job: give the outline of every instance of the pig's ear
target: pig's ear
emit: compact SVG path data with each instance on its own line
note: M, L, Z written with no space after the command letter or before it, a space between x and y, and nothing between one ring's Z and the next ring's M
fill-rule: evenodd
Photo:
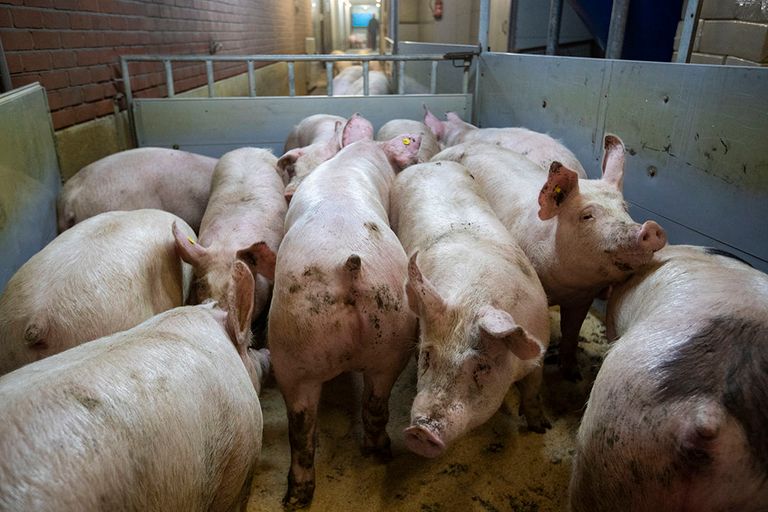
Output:
M625 147L622 140L618 136L611 134L606 134L604 140L604 151L602 163L603 180L615 186L620 190L622 189L625 160Z
M234 299L232 309L228 312L227 323L227 330L239 353L243 358L247 357L247 352L251 336L250 328L252 316L255 287L255 281L253 275L244 262L236 260L234 264L232 274L234 285Z
M425 104L424 107L425 111L424 124L428 126L438 140L441 140L445 134L445 130L443 122L435 116L431 112Z
M176 251L179 257L184 261L194 267L200 266L207 253L206 249L201 246L191 237L183 233L174 220L172 226L172 230L175 241Z
M283 178L284 182L286 181L286 176L289 181L295 174L295 166L296 162L305 152L304 148L296 148L287 152L278 159L277 166L279 172Z
M417 262L418 251L413 254L409 260L408 269L408 278L406 284L406 293L410 309L417 315L422 316L433 315L443 313L446 309L446 305L444 301L432 284L422 274Z
M374 131L372 124L358 113L355 113L349 118L344 127L342 135L342 147L344 147L360 140L372 140Z
M487 344L496 341L500 341L517 357L522 360L534 359L540 357L543 351L542 345L534 338L529 335L521 326L517 325L510 314L502 310L487 306L480 311L479 318L479 325L483 342Z
M414 135L404 134L393 138L387 141L380 143L380 147L384 150L390 162L395 167L396 173L411 165L417 163L418 159L418 154L422 139L420 135Z
M276 263L276 255L265 242L260 241L245 249L239 250L236 254L236 258L246 264L254 276L259 274L274 282L275 267Z
M538 201L540 208L538 215L541 220L547 220L557 215L563 202L569 197L574 196L578 193L579 188L578 183L578 174L574 171L565 167L559 162L554 161L551 165L548 173L548 177L547 181L542 188L539 195Z
M446 118L449 123L462 125L465 124L465 120L464 122L459 115L452 111L446 113Z

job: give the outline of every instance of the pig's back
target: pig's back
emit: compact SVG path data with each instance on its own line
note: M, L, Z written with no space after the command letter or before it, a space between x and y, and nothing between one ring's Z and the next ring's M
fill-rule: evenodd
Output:
M65 183L59 201L60 231L97 214L108 211L153 208L169 211L180 217L197 231L209 196L211 178L217 159L177 150L162 148L138 148L114 154L86 166Z
M0 407L4 420L0 426L0 508L18 510L230 510L239 497L260 448L262 421L258 398L241 360L221 327L203 307L177 309L151 319L137 328L89 343L0 377Z

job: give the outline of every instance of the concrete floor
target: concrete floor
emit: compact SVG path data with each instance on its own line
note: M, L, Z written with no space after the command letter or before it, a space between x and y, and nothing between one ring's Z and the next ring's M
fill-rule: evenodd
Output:
M444 511L473 511L556 512L565 511L575 435L591 385L608 346L603 325L594 315L590 315L582 328L579 363L584 379L577 383L563 381L554 363L545 362L545 382L542 390L546 411L554 427L544 435L526 432L524 420L517 416L518 394L513 385L501 409L485 424L472 431L437 459L424 459L404 448L402 430L407 426L416 383L415 360L411 361L397 382L390 401L391 414L388 431L392 439L393 460L385 465L360 456L359 443L362 430L360 418L360 378L355 375L344 375L325 385L319 416L319 444L315 460L317 480L314 501L308 510L399 511L437 512ZM284 403L278 389L268 386L261 395L265 423L262 453L247 511L282 511L281 500L285 490L290 454ZM556 345L559 337L559 313L552 310L552 345Z

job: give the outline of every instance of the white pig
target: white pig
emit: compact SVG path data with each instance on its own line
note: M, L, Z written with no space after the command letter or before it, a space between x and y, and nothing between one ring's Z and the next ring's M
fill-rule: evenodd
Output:
M347 146L308 176L296 193L286 216L286 234L278 252L274 291L268 321L268 338L276 380L286 402L291 450L291 464L284 503L291 507L307 506L311 501L315 486L314 459L317 410L323 383L346 371L362 371L364 378L362 418L364 427L363 451L384 458L390 457L390 440L386 431L389 413L388 402L391 388L408 359L415 341L415 320L405 303L404 290L407 259L400 243L389 227L389 193L396 170L415 161L419 143L417 135L404 144L402 138L384 142L362 140Z
M209 299L215 300L225 309L230 309L233 304L232 268L235 261L240 260L247 264L256 281L253 312L256 318L268 304L274 273L275 256L284 232L284 221L287 205L284 196L284 185L276 169L277 158L267 149L241 148L227 153L220 158L213 176L210 199L201 224L199 241L195 243L176 227L173 231L179 255L194 268L194 279L188 303L197 303Z
M175 222L183 235L193 237L194 233L186 223L174 215L163 211L147 209L104 213L88 219L61 234L24 264L13 276L0 297L0 375L26 364L100 337L130 328L158 313L183 304L191 277L191 269L177 257L171 226Z
M494 144L519 153L533 161L544 169L549 169L552 162L557 161L578 173L579 178L587 178L586 171L573 153L559 141L546 134L537 132L524 128L479 128L462 120L455 112L446 113L446 121L441 121L425 107L425 124L430 127L441 144L443 148L466 142L471 143L479 143Z
M358 140L373 139L373 126L359 114L355 113L344 123L335 122L335 135L330 138L323 137L308 146L292 149L279 158L277 165L281 173L287 175L290 181L285 188L285 198L289 202L303 179L321 164L334 156L344 146Z
M421 143L418 156L418 163L428 162L432 157L440 151L438 142L431 130L421 122L407 119L396 119L389 121L382 126L376 134L376 140L382 141L389 140L401 134L419 134L421 137Z
M252 305L253 280L242 262L234 270L240 285L238 317L216 308L211 304L178 308L160 314L131 329L99 339L29 365L0 378L0 506L2 510L74 511L87 510L143 510L228 511L245 505L261 447L263 421L257 391L268 364L267 352L246 352L250 338L249 324L243 321Z
M139 148L123 151L103 158L83 168L65 183L60 194L57 206L59 233L84 220L105 211L144 209L153 208L170 212L181 218L197 232L209 197L211 178L217 159L182 151L163 148Z
M624 161L624 145L618 137L606 134L602 180L579 179L576 172L555 161L548 172L518 153L493 145L474 143L463 143L447 149L435 156L433 160L452 160L464 164L476 178L492 207L531 261L546 291L550 305L561 305L561 327L560 360L565 377L579 379L576 356L580 328L593 300L604 288L622 281L651 260L653 253L666 244L666 234L658 224L650 220L641 225L633 221L627 212L622 193Z
M360 95L364 95L364 80L362 66L353 65L341 71L333 80L333 96ZM369 70L369 95L382 95L389 94L389 81L386 74L382 71L373 70Z
M292 149L308 146L315 143L327 142L336 135L336 123L345 123L346 119L340 116L325 114L316 114L302 119L298 124L293 127L286 140L284 147L284 152L288 152Z
M549 342L549 316L546 296L530 262L488 204L474 179L464 166L451 162L435 162L413 166L398 175L393 191L392 224L407 253L411 254L406 290L410 307L419 318L420 332L417 392L411 411L411 425L405 431L405 444L411 451L426 457L435 457L443 453L449 444L469 430L487 421L500 406L511 384L517 381L521 392L521 411L526 417L530 429L542 433L550 426L543 414L538 393L542 377L542 356Z
M768 276L716 249L690 246L670 246L658 252L652 263L625 283L614 288L608 304L607 325L619 336L597 375L579 431L570 489L571 510L578 512L647 511L756 512L768 509Z

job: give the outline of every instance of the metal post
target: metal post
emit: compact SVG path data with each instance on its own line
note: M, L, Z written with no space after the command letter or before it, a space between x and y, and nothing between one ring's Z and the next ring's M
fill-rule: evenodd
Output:
M215 88L213 72L213 64L212 60L206 60L205 63L209 97L211 98L215 97Z
M295 66L294 62L288 62L288 69L289 91L289 96L294 97L296 92L295 89Z
M167 93L168 97L174 97L175 93L174 86L172 71L172 65L170 60L165 60L164 63L166 79Z
M614 0L613 3L607 43L605 57L609 59L620 59L623 47L626 24L630 0Z
M364 87L363 88L363 92L364 96L369 96L369 61L366 60L362 62L363 83Z
M517 14L518 0L511 0L510 2L509 21L508 25L507 42L507 52L511 52L515 51L516 47Z
M325 63L326 68L327 82L327 96L333 96L333 62L327 60Z
M563 0L550 0L549 22L547 40L546 55L556 55L557 53L562 16L563 4Z
M437 79L438 61L432 61L431 65L430 84L430 94L436 94L437 83Z
M255 97L256 95L255 77L254 70L254 65L253 61L247 61L248 78L249 88L249 93L250 97Z
M124 92L126 99L127 108L130 113L131 110L133 100L132 95L132 91L130 83L130 78L129 73L128 62L124 56L120 57L121 62L121 66L124 89Z
M0 39L0 93L3 93L9 91L13 88L10 76L10 73L5 56L4 50L2 45L2 41Z
M678 53L676 62L681 63L686 63L690 62L690 58L694 44L702 3L700 0L687 0L684 10L683 19L683 25L678 49Z
M481 0L480 7L479 27L478 32L478 38L481 49L481 51L489 51L489 33L490 11L490 0Z
M389 29L389 37L393 40L392 47L392 54L396 56L399 52L399 0L390 0L389 4L390 8Z
M398 94L400 95L404 94L405 70L405 61L398 61Z

